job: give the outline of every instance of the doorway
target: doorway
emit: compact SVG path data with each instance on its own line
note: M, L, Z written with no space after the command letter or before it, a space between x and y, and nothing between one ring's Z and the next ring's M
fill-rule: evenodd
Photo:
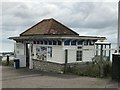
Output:
M29 67L29 58L30 60L29 55L29 50L30 44L28 43L26 43L26 67Z

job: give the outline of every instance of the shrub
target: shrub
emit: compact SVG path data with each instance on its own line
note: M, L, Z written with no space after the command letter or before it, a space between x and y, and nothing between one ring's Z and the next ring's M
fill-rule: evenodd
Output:
M110 75L111 63L108 61L103 61L105 62L91 63L81 64L77 64L72 67L69 66L67 69L67 73L75 74L78 75L82 76L97 77L101 77L101 68L103 72L102 71L102 76L105 77L106 77ZM102 68L99 67L103 66L102 67Z
M9 66L13 66L14 65L14 61L12 60L9 61ZM5 60L6 61L2 61L2 65L5 66L7 66L7 61Z

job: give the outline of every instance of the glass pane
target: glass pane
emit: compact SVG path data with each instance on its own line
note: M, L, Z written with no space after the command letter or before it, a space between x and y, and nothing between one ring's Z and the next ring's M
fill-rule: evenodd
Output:
M52 45L52 41L48 41L48 44L51 45Z
M58 43L55 41L53 41L53 45L56 45Z
M47 45L47 41L44 41L44 44Z
M37 44L39 44L39 41L37 41Z
M76 45L76 41L71 41L71 45Z
M40 41L40 44L43 44L43 41Z
M64 45L70 45L70 41L68 40L66 41L64 41Z
M33 41L34 44L36 44L36 41Z
M88 45L88 41L84 41L84 45Z
M58 45L62 45L62 42L58 40Z
M78 61L82 61L82 51L77 51L76 56L76 60Z
M78 41L77 43L78 45L82 45L83 43L83 41Z

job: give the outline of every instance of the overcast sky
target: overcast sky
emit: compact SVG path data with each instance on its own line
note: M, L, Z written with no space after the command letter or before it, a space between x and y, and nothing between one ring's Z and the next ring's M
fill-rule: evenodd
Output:
M104 2L108 0L100 0L101 1L97 2L99 0L84 0L84 1L86 2L82 2L83 0L82 0L68 1L54 2L56 1L48 2L35 0L29 1L24 2L24 1L19 2L14 0L15 1L12 1L8 0L1 3L0 2L1 9L2 14L0 14L0 21L2 21L2 24L0 25L0 29L2 32L0 35L1 36L0 41L0 45L2 45L2 49L0 51L13 51L14 49L14 41L12 40L7 39L7 38L15 36L17 36L24 31L38 22L44 19L53 18L57 20L68 27L72 29L81 35L92 36L103 36L107 37L107 41L113 43L117 43L117 22L118 18L117 5L117 0L111 0L111 2Z

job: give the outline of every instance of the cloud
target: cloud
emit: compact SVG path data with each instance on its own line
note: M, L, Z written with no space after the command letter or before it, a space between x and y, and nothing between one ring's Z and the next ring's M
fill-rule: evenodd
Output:
M18 1L10 2L2 2L2 15L0 15L1 18L2 16L2 26L0 29L2 29L2 34L3 40L2 41L3 47L5 43L7 45L6 41L10 42L9 41L7 38L11 36L17 36L24 31L38 22L46 18L54 18L63 24L67 26L77 32L81 35L92 35L97 36L102 35L107 37L110 42L116 42L117 30L117 2L94 2L97 0L93 0L93 2L45 2L44 1L42 2L37 1L35 2L32 1L28 2L16 2Z

